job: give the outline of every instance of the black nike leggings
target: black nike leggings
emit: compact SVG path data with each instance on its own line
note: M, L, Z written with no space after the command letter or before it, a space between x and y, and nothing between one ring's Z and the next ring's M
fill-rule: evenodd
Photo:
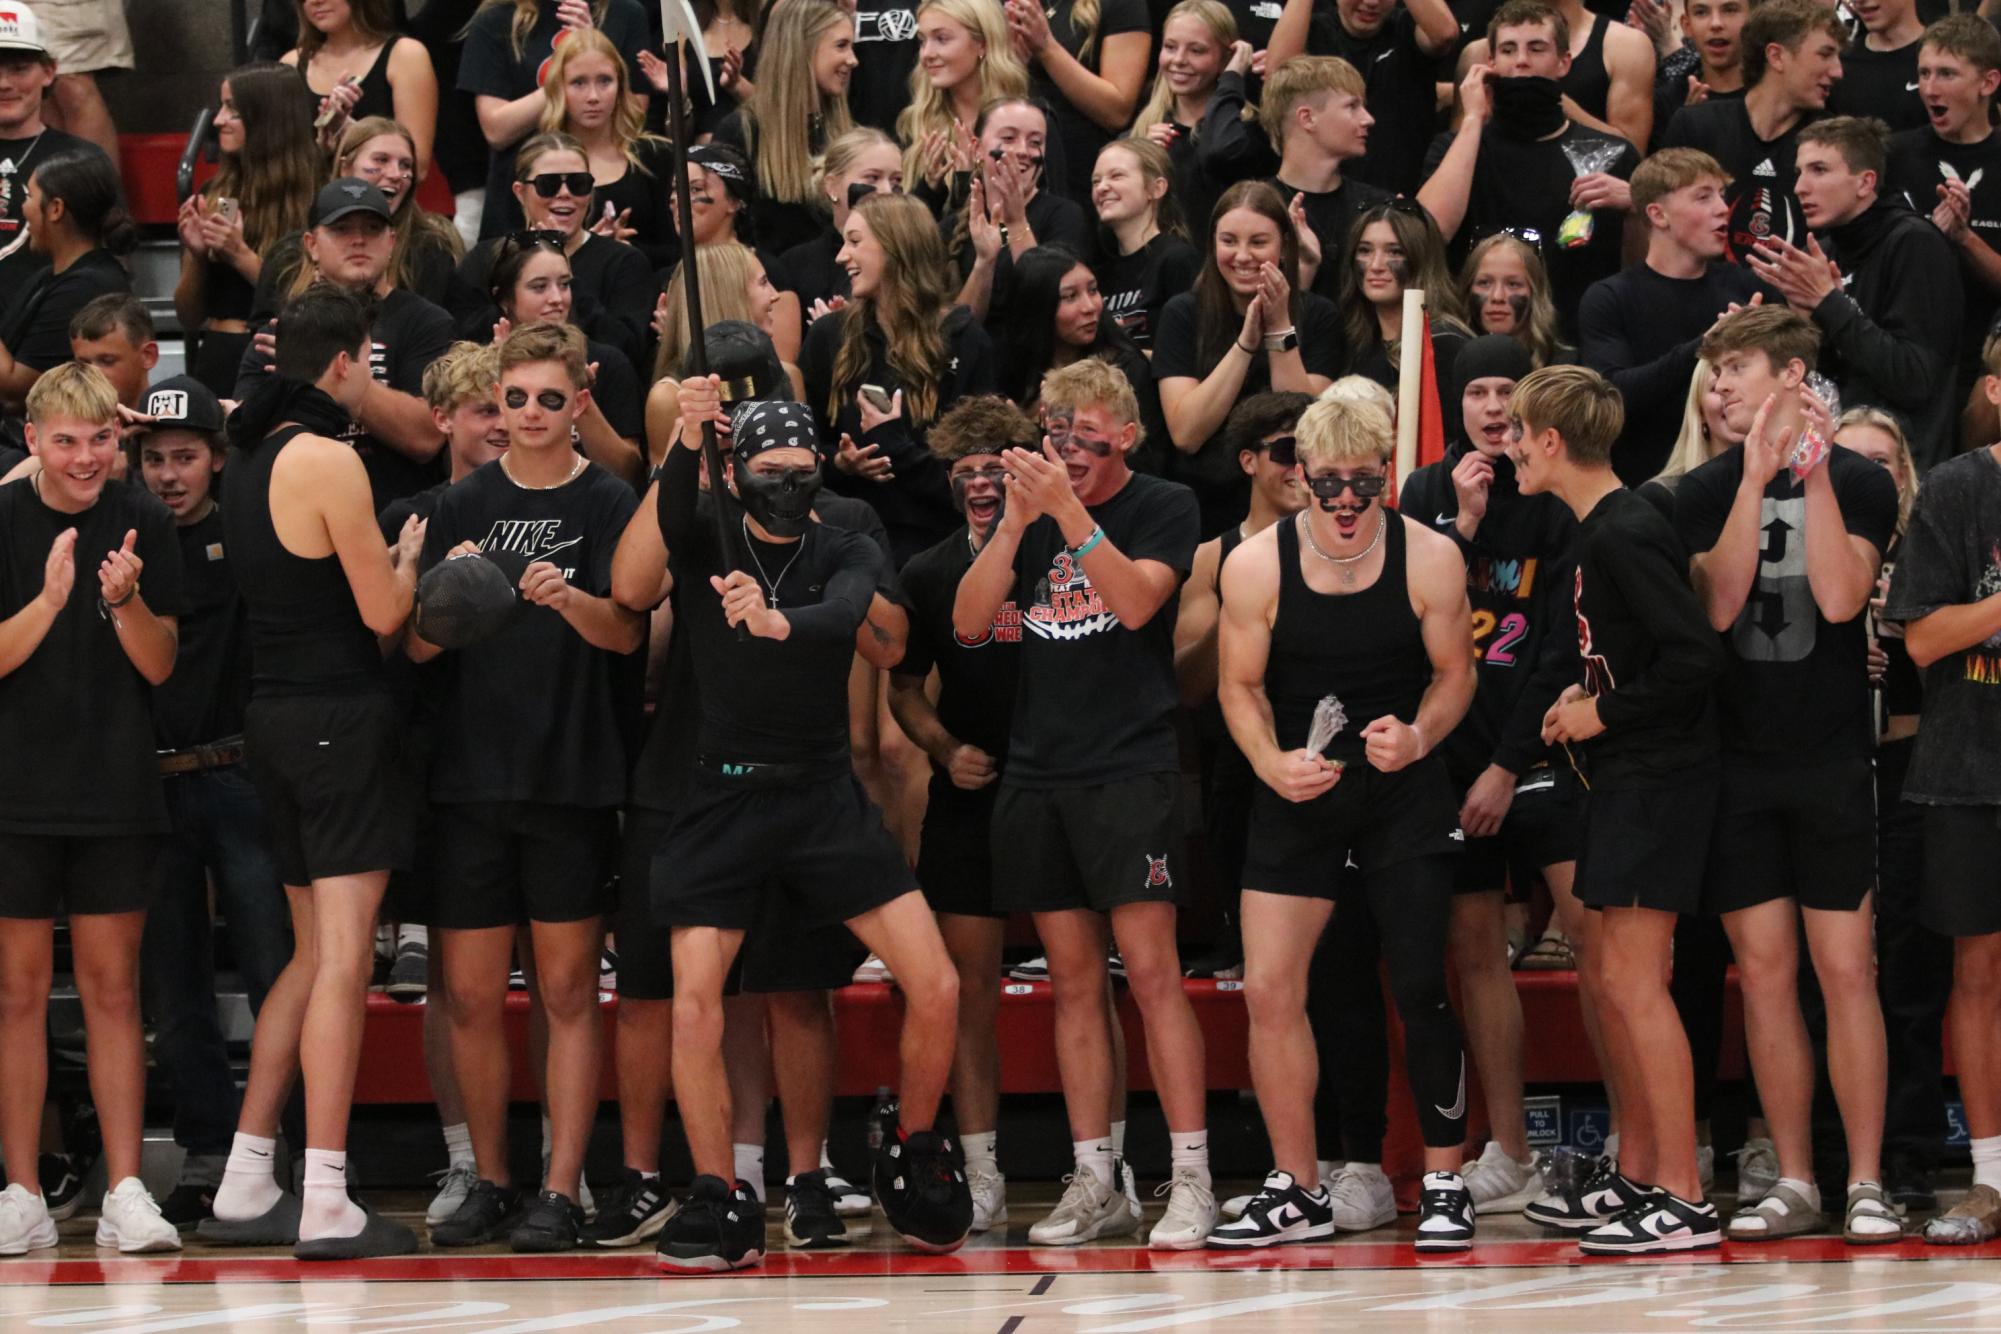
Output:
M1317 1136L1326 1147L1338 1142L1345 1160L1380 1163L1386 1123L1388 1068L1379 960L1387 962L1390 988L1404 1027L1405 1064L1426 1146L1436 1148L1459 1146L1465 1139L1464 1052L1460 1029L1448 995L1448 931L1453 895L1454 860L1449 855L1416 859L1343 880L1341 900L1317 948L1309 977L1308 1010L1319 1055L1321 1081L1316 1103Z

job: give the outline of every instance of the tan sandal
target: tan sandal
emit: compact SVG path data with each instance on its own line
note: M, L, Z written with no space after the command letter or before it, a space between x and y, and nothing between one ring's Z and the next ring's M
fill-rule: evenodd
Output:
M1887 1244L1901 1240L1903 1236L1903 1224L1890 1205L1881 1187L1874 1183L1857 1183L1848 1189L1843 1232L1844 1240L1851 1245Z
M1819 1229L1823 1221L1820 1211L1783 1180L1754 1205L1737 1210L1730 1220L1727 1235L1731 1241L1760 1242L1808 1234Z
M1521 970L1544 971L1574 971L1577 965L1573 950L1568 940L1560 931L1554 930L1547 933L1519 958L1515 966Z

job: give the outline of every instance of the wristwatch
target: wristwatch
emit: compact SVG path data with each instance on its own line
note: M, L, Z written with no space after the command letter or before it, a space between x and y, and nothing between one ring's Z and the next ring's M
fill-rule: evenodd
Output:
M1299 347L1299 339L1295 328L1289 328L1282 331L1264 334L1263 346L1266 351L1293 351Z

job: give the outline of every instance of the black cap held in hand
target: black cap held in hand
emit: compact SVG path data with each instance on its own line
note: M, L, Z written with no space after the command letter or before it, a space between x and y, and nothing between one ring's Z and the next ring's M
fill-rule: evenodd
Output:
M504 564L483 553L446 559L425 573L418 582L413 626L420 638L445 650L470 648L505 629L522 605L516 590L522 563L517 556Z

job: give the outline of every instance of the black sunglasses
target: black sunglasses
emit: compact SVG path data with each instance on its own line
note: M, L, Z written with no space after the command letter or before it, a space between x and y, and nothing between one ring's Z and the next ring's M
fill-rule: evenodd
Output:
M563 410L570 401L570 396L555 390L542 390L535 395L535 401L545 410L555 412ZM520 411L528 405L529 393L518 387L510 387L504 391L504 402L509 409Z
M545 249L562 252L564 239L560 232L538 229L519 229L506 234L503 240L503 248L516 252L529 249Z
M1305 481L1312 495L1325 500L1338 500L1345 490L1352 490L1357 499L1367 501L1381 496L1387 488L1388 478L1382 474L1361 474L1350 477L1331 474L1319 476L1306 476Z
M1291 467L1297 464L1297 443L1295 435L1279 436L1261 444L1271 462L1282 467Z
M590 172L545 173L530 177L528 183L542 199L553 199L566 187L571 196L582 197L592 195L595 185L594 178Z

